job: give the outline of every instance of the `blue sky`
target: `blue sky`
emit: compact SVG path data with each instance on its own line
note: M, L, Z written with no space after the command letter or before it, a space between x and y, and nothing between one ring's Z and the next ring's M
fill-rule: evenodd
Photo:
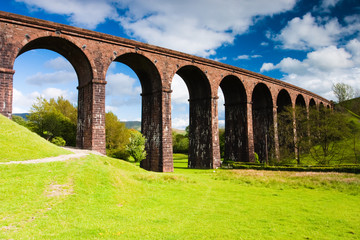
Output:
M3 0L0 10L89 29L156 45L219 61L228 64L243 68L285 81L314 92L326 98L335 100L331 88L334 83L342 82L358 88L360 78L360 0L200 0L32 0ZM76 103L77 95L76 91L77 81L76 75L71 65L58 54L45 50L34 50L19 56L15 62L14 89L14 112L27 112L36 96L55 97L62 95ZM140 84L135 74L126 66L118 63L112 65L107 74L107 88L106 109L112 111L122 120L140 120L141 112ZM172 86L173 128L184 128L188 123L188 93L185 85L180 77L176 76ZM223 97L220 89L219 94L219 119L222 124L224 118Z

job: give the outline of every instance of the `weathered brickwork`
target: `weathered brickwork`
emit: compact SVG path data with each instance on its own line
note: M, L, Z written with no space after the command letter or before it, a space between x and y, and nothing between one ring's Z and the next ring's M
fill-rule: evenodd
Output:
M147 139L146 145L147 157L141 164L143 168L153 171L173 172L171 122L171 82L175 74L181 75L187 86L189 91L190 122L189 131L190 140L189 153L189 168L215 168L220 166L220 152L218 130L218 88L222 88L225 99L225 131L226 135L225 158L237 161L254 161L254 151L263 159L270 154L277 156L281 139L276 130L281 127L277 123L277 115L286 106L331 107L331 102L311 92L266 76L210 60L122 38L55 23L4 12L0 12L0 113L10 118L12 113L13 67L16 57L30 50L41 48L54 51L62 55L73 65L78 77L78 109L77 146L106 153L105 134L105 109L106 73L111 63L115 61L123 63L130 67L138 76L142 87L142 131ZM270 138L268 134L270 130L275 130L275 138ZM276 152L268 152L271 147Z

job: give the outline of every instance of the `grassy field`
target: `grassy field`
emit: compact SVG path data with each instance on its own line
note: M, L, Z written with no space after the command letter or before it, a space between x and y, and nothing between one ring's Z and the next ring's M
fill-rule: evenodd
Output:
M69 154L70 152L56 146L41 138L36 134L21 126L8 119L0 114L0 162L18 161L56 156L63 154Z
M185 155L175 155L175 173L155 173L145 171L130 163L110 158L92 155L79 160L28 165L0 165L0 239L360 239L360 209L360 176L352 174L270 172L249 170L187 170Z
M187 155L174 154L175 173L160 173L148 172L139 168L137 164L111 158L92 155L85 158L51 163L0 165L0 239L360 239L360 175L333 173L306 173L245 170L203 170L187 169ZM3 149L7 149L8 160L19 160L39 157L45 152L55 155L63 151L7 120L0 116L0 141L1 151L0 160L4 157ZM19 139L24 137L31 140L25 141Z

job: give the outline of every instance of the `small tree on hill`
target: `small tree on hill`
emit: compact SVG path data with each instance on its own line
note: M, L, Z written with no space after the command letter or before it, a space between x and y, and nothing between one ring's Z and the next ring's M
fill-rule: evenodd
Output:
M332 89L337 98L339 103L353 98L355 93L354 94L354 90L351 86L344 83L337 83L332 86Z
M139 162L146 158L147 153L146 155L145 146L146 138L139 132L135 130L131 130L130 133L130 140L128 144L126 145L126 149L130 155L131 156L134 158L135 162Z
M126 149L126 145L129 143L130 133L128 129L126 128L125 123L120 122L116 115L111 112L109 112L105 114L105 123L106 139L106 143L107 155L113 157L126 160L129 156Z
M320 109L320 111L316 110L310 110L310 121L311 143L315 146L311 148L310 153L314 160L321 164L328 164L334 160L341 160L344 149L343 142L342 140L346 139L350 133L349 127L345 119L344 115L338 112L333 112L329 109Z

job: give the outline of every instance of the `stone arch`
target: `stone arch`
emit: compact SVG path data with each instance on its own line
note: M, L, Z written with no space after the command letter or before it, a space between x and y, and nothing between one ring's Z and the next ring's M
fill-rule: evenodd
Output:
M78 148L93 149L105 153L105 129L101 126L97 126L98 122L103 122L104 118L104 110L100 107L95 114L93 103L94 105L93 99L95 98L94 93L98 94L100 98L106 94L103 90L103 86L98 87L98 91L93 91L94 86L92 84L94 78L93 73L93 69L88 57L85 54L79 47L70 41L64 38L53 36L47 36L45 37L40 37L30 41L20 49L16 57L28 51L36 49L45 49L56 52L68 60L74 68L78 78L78 112L77 131L76 144ZM104 86L105 83L100 83ZM100 100L100 105L102 104Z
M220 86L224 95L225 101L225 150L224 159L227 160L247 162L249 161L248 149L247 126L247 97L245 88L243 84L239 78L233 75L229 75L221 80Z
M270 158L272 154L270 151L274 145L274 141L272 132L273 126L273 105L272 96L270 91L268 87L263 83L258 83L255 87L252 94L252 110L254 142L254 151L258 154L260 161L266 161Z
M147 140L145 146L147 153L146 159L141 162L140 166L148 170L155 171L173 171L172 161L164 161L164 152L162 151L164 142L163 139L166 134L164 134L163 117L163 94L161 78L158 70L154 63L145 56L138 53L125 53L115 58L114 61L122 63L126 65L132 69L138 77L140 81L142 90L141 97L142 95L142 108L141 117L142 115L141 126L142 132ZM168 139L168 144L171 144L171 139ZM172 158L172 152L170 154Z
M292 113L290 117L288 113L288 108L292 108L292 102L291 97L287 90L283 89L279 92L279 93L277 97L277 120L278 128L277 126L278 133L279 151L280 157L285 157L291 155L293 155L294 151L294 143L293 141L289 141L289 139L294 139L294 132L292 131L289 132L289 126L292 126L293 120Z
M300 94L298 94L296 98L295 105L297 106L306 107L306 105L304 97Z
M210 82L202 70L195 66L187 65L180 68L176 73L184 80L189 92L189 140L189 149L188 168L213 168L213 145L212 122L212 102Z
M70 41L64 38L51 36L45 37L40 37L30 41L21 48L17 56L17 57L26 52L31 50L38 49L45 49L53 51L58 53L68 60L74 68L78 77L79 86L85 85L89 83L93 80L93 72L92 67L88 58L85 54L80 48Z
M312 97L309 102L309 109L314 108L316 108L316 103L314 99Z

